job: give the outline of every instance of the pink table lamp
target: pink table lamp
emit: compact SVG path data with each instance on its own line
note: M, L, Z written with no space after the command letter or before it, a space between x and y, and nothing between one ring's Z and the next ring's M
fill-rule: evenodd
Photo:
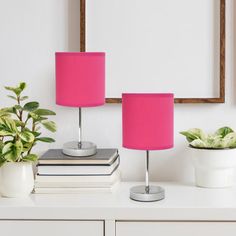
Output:
M82 129L81 125L82 121L82 107L90 107L103 105L105 102L105 53L99 52L58 52L56 55L56 104L64 106L75 107L79 107L79 134L78 141L74 141L70 142L64 144L63 149L63 153L67 155L74 156L88 156L92 155L96 153L96 145L90 142L86 142L82 141Z
M156 186L149 186L149 150L159 150L168 149L173 147L173 118L174 98L173 94L168 93L164 94L127 94L122 94L122 110L123 132L123 147L131 149L146 150L146 186L136 186L131 188L130 193L130 198L137 201L157 201L165 198L164 188Z

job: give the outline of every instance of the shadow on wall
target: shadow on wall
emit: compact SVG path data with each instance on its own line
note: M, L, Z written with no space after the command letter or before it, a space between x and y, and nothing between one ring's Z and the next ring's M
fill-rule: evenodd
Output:
M68 1L68 51L80 51L80 1L76 0L72 0Z

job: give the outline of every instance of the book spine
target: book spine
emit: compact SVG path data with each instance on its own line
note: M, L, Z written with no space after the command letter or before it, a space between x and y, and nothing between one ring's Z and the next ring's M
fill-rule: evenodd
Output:
M83 182L81 183L88 182L94 182L92 183L100 182L104 182L102 183L108 182L106 183L114 182L114 180L119 179L121 178L121 174L118 168L112 175L106 176L46 176L36 175L35 182L41 182L45 183L49 182L60 183L66 183L68 182L75 183L73 182L78 183Z
M73 169L61 170L55 168L57 167L53 167L56 169L46 169L45 171L44 166L38 166L38 170L37 174L41 176L106 176L111 175L116 171L119 166L120 162L120 158L117 159L117 163L114 167L112 166L111 165L108 169L104 168L103 170L100 170L100 168L95 169L94 167L93 170L93 171L86 170L86 167L82 169L80 167L80 170ZM50 167L51 166L46 166L45 168L48 167ZM71 166L73 167L72 164ZM112 164L114 165L114 163Z
M111 187L103 188L67 188L40 188L36 187L34 190L34 193L41 194L72 194L89 193L111 193L115 191L118 187L120 183L118 182Z
M119 179L114 180L116 181L110 182L102 182L98 183L94 182L95 183L89 182L79 183L73 182L75 183L71 182L56 183L54 182L35 182L35 187L38 188L73 188L92 188L100 188L104 187L104 188L108 187L112 187L113 185L119 181L121 180Z
M89 161L82 163L76 163L74 162L68 163L68 160L65 160L63 163L63 160L60 160L60 163L48 163L42 162L39 160L37 164L37 166L110 166L114 163L115 163L118 158L119 158L119 154L115 155L117 156L110 162L111 163L105 164L101 162L97 161L99 163L91 163L91 161Z

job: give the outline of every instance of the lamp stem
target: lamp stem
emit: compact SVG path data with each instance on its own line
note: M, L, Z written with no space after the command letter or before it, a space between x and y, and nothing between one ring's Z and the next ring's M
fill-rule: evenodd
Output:
M146 153L146 182L145 189L146 193L149 193L149 150L147 150Z
M79 107L79 136L78 143L78 147L81 148L82 144L82 109L83 108Z

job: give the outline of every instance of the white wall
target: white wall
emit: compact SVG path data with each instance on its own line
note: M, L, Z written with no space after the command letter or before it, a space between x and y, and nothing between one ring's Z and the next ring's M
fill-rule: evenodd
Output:
M149 0L145 1L141 0L87 0L86 9L86 51L106 51L106 79L107 97L120 97L123 92L144 92L142 93L173 92L176 97L215 97L219 96L219 88L220 56L215 56L220 54L219 36L220 32L220 0Z
M34 100L39 100L43 107L51 108L57 112L56 121L58 125L58 131L54 136L57 141L53 145L43 144L37 150L45 150L49 148L59 148L65 142L72 139L76 139L77 119L77 110L70 108L55 106L54 63L54 51L68 50L72 51L79 50L79 0L73 0L7 0L0 0L0 106L11 105L10 100L5 98L6 93L3 88L4 85L14 85L20 81L26 81L28 85L27 94ZM236 129L236 81L235 74L236 38L236 2L232 0L227 0L227 19L226 64L226 104L176 104L175 109L175 149L151 153L151 180L193 181L193 170L186 150L187 142L179 135L179 131L194 127L200 127L210 132L221 126L228 125ZM121 168L124 180L142 180L144 176L144 152L126 149L122 148L121 129L121 105L108 105L84 110L83 118L84 138L95 142L100 147L115 147L119 148L121 159Z

